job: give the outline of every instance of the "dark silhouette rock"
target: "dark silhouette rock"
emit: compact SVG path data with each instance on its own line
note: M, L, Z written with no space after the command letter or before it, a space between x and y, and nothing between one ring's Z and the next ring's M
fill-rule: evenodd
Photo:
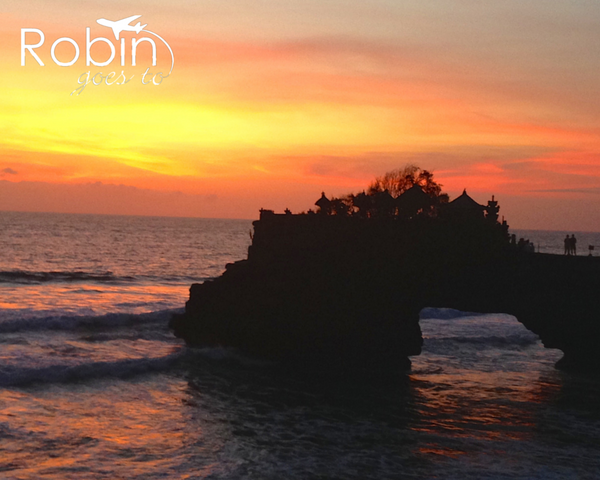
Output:
M254 222L254 233L247 260L228 265L224 274L215 280L192 286L185 313L172 319L171 328L190 345L222 345L233 346L250 355L296 363L355 369L384 368L396 369L410 365L408 356L420 354L422 339L418 323L420 310L428 304L421 285L436 272L418 266L428 259L431 251L446 234L438 228L449 224L425 217L406 222L390 217L363 218L332 215L279 215L264 209L259 221ZM498 242L505 243L499 229L487 233Z
M401 215L364 217L360 212L353 216L341 215L278 214L262 209L260 219L254 223L254 235L247 259L228 265L223 275L214 280L192 285L184 314L174 316L170 324L175 333L190 345L221 345L235 347L249 355L305 366L326 366L343 369L398 369L411 365L407 357L421 353L422 338L418 323L420 310L425 307L445 307L471 312L512 314L528 328L540 336L546 348L560 348L565 354L558 367L600 370L600 323L596 318L600 308L600 258L536 254L510 241L506 223L497 223L498 204L493 200L488 209L467 198L444 205L438 215L406 218Z

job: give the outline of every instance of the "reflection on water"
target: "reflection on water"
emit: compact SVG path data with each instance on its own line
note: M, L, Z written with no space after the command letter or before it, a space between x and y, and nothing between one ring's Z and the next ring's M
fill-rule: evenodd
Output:
M316 380L297 376L270 365L258 365L233 356L215 360L198 353L188 355L168 371L121 380L109 379L4 390L0 394L0 426L4 440L0 452L4 471L19 472L19 478L186 478L391 478L502 478L517 474L522 478L543 478L585 472L598 471L599 426L598 381L589 377L576 377L546 369L528 374L503 372L499 376L479 372L463 375L424 372L393 376L386 380L351 382L322 377Z
M11 441L3 442L2 453L3 468L18 467L19 478L69 478L94 478L98 475L115 478L151 478L171 472L175 479L184 462L194 462L194 472L210 471L215 452L219 447L219 435L205 436L204 429L205 420L186 403L185 382L159 374L152 379L142 377L125 382L101 381L91 385L64 385L54 388L32 389L25 392L3 391L1 398L1 419Z
M116 312L140 313L156 311L183 306L189 297L189 282L173 285L148 285L141 283L126 286L104 285L98 288L94 288L78 285L51 284L18 286L2 286L2 297L0 304L2 311L1 321L12 319L50 316L55 315L101 315Z

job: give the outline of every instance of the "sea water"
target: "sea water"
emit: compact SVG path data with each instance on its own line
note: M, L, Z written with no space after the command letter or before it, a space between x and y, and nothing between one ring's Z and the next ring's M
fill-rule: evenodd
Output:
M344 379L294 375L280 366L244 357L229 349L188 349L166 328L170 315L183 309L190 284L218 276L227 263L246 257L251 221L20 213L0 212L0 478L15 479L170 478L255 479L600 478L600 382L598 377L560 372L553 367L561 352L543 348L538 339L509 314L477 315L445 309L426 309L420 313L425 346L408 374L393 371L378 379ZM564 232L515 232L547 247L561 254ZM599 242L598 235L573 232L584 242Z

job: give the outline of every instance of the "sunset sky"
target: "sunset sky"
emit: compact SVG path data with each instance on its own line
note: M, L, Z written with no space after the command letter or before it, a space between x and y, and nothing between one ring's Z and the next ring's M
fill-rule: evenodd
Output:
M0 0L0 210L255 218L259 208L307 210L321 194L338 195L364 189L373 177L410 162L432 171L452 198L466 189L481 204L495 194L511 227L600 231L600 2L578 1L373 0L369 1L265 0L78 1ZM132 67L128 49L125 68L120 66L119 45L109 28L95 23L98 18L117 20L141 14L140 22L169 42L176 58L173 73L158 86L141 84L141 75L150 64L150 44L139 45L137 67ZM85 28L90 26L92 38L103 36L113 41L118 53L111 65L100 67L85 64ZM81 74L124 70L133 79L125 85L89 85L78 95L71 95ZM81 50L78 62L65 68L53 64L50 46L60 37L74 38ZM45 64L42 68L29 53L21 67L21 27L42 29L46 43L36 51ZM170 52L157 41L158 65L149 70L169 72ZM56 48L56 57L65 63L74 57L74 46L64 42ZM106 45L93 45L91 52L96 61L105 61L110 53ZM145 35L122 32L129 50L131 38ZM27 42L35 43L38 37L32 33Z

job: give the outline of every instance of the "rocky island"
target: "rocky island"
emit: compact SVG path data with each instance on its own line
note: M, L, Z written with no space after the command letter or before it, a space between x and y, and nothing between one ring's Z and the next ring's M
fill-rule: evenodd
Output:
M365 193L329 200L324 193L316 203L318 211L296 214L260 210L247 259L229 264L221 277L192 286L184 314L173 316L169 326L191 346L214 345L231 346L250 356L283 361L303 367L326 365L331 368L354 371L408 368L410 356L420 354L422 342L418 313L425 307L447 307L472 312L513 314L529 329L538 334L547 348L560 348L565 354L558 367L600 370L600 323L595 319L600 309L600 258L547 255L532 252L528 242L510 237L507 223L498 219L499 206L493 197L484 207L464 193L451 202L429 172L410 166L377 179Z

